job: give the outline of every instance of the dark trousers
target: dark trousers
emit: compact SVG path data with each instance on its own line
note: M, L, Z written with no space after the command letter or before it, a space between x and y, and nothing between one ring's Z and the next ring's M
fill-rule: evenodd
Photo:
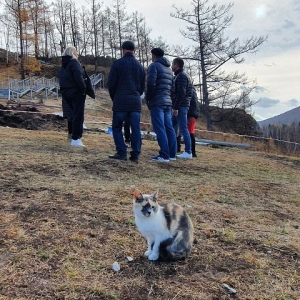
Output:
M181 152L181 136L177 136L176 140L177 138L177 153Z
M195 138L194 134L190 133L191 142L191 146L192 154L195 155L196 154L195 145L196 145L195 142Z
M117 152L121 156L127 156L127 147L124 141L124 138L122 130L125 119L128 117L130 123L131 129L131 144L132 150L130 153L131 157L137 160L141 152L141 143L140 120L140 112L118 112L114 111L113 114L112 126L113 136Z
M125 142L128 143L130 142L130 136L131 134L130 129L130 125L129 116L127 116L124 123L124 134Z
M72 133L72 139L75 140L79 139L82 137L83 131L84 113L85 103L86 96L85 95L77 94L73 94L71 98L65 99L71 108L73 112Z
M67 119L68 133L68 134L72 134L73 130L72 131L73 123L72 117L71 119Z

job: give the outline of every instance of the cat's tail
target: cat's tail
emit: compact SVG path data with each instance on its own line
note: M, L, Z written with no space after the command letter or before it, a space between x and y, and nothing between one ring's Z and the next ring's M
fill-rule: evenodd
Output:
M174 250L173 247L172 248L175 238L169 238L161 242L159 250L161 259L168 261L171 261L182 260L189 256L190 252L191 252L190 249L187 249L179 251Z
M167 247L171 245L174 241L174 238L169 238L161 242L159 250L160 257L164 260L169 260L171 259L169 251L168 252Z
M173 247L170 247L173 243L175 239L176 238L168 238L168 239L161 242L159 250L161 259L167 261L173 261L185 259L188 255L190 253L184 252L175 252L170 249Z

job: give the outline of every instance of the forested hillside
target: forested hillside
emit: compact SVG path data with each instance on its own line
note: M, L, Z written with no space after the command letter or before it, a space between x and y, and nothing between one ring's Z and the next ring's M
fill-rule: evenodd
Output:
M262 127L270 125L281 125L286 124L284 125L289 125L293 123L299 123L300 121L300 107L297 107L293 109L276 116L273 117L262 121L259 121L258 124Z
M259 125L263 133L263 136L268 138L270 137L274 139L284 140L286 141L300 143L300 107L298 107L277 116L258 122Z

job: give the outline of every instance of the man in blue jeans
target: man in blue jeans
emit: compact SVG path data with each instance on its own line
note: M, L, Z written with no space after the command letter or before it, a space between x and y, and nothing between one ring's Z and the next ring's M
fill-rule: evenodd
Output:
M159 48L154 48L151 50L152 56L152 62L148 69L147 86L146 99L148 107L150 111L152 126L157 138L157 141L160 148L159 155L153 156L150 159L157 162L168 162L171 160L176 160L176 152L177 148L176 135L172 123L172 106L171 93L173 88L174 80L172 72L170 68L170 63L164 56L164 51Z
M141 136L140 125L141 103L141 95L143 94L145 86L145 72L143 67L136 59L134 55L135 51L135 44L131 41L125 41L122 45L122 57L113 63L109 75L107 84L110 96L113 102L113 113L112 128L113 136L117 152L108 158L122 160L127 160L127 147L125 143L122 130L124 121L129 121L131 128L131 145L130 160L137 163L141 150Z
M193 87L189 77L184 71L184 61L178 57L173 60L172 65L172 70L175 76L175 91L172 95L173 109L173 124L175 128L177 124L180 132L183 138L185 146L184 152L176 157L182 159L192 159L191 140L187 124L187 115L189 108L193 92Z

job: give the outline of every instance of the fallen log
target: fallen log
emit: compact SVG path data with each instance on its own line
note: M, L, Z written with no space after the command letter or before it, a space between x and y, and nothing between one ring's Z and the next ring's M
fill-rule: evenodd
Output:
M217 145L222 146L233 147L250 148L251 146L252 145L245 143L237 143L231 142L215 141L211 140L203 139L196 138L196 144L201 145Z

